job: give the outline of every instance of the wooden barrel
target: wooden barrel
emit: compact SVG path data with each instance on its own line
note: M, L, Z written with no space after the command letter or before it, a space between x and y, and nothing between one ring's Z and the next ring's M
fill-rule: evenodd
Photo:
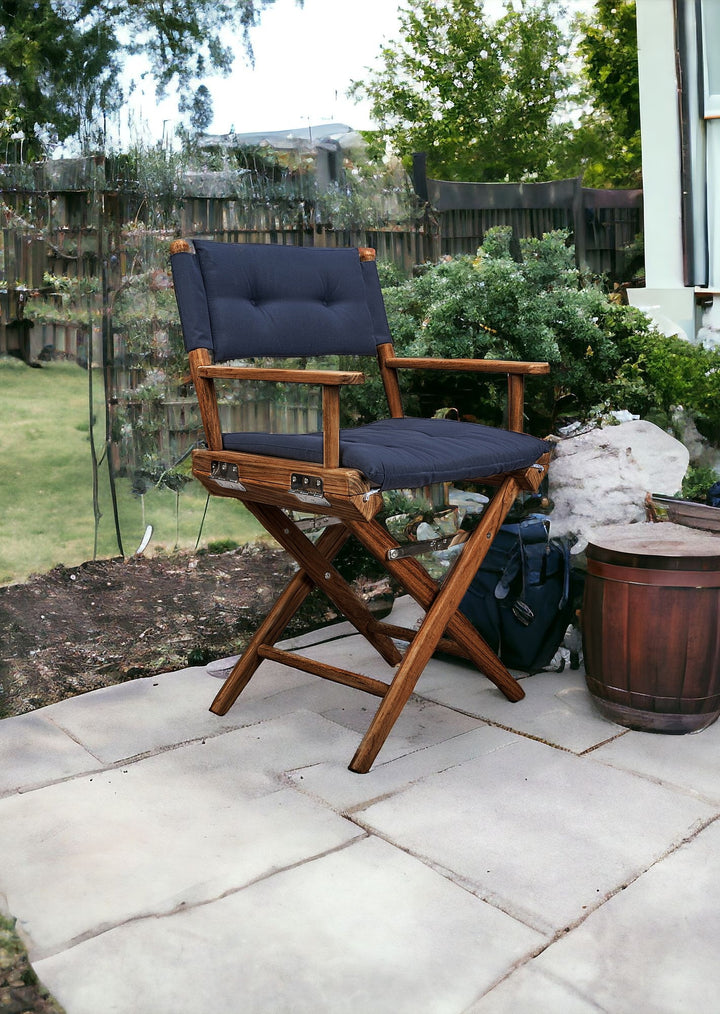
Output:
M678 734L700 731L714 722L720 714L720 537L671 523L609 526L595 531L587 548L587 568L582 615L582 634L587 686L598 709L610 720L633 729Z

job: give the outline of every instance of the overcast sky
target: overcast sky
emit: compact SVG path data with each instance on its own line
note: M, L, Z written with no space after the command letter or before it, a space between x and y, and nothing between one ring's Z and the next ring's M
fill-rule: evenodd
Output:
M209 130L215 133L281 130L331 122L343 122L358 130L373 127L367 105L354 103L344 95L352 80L365 77L366 68L375 64L382 44L397 37L397 12L400 4L385 0L305 0L301 9L294 0L278 0L262 13L260 26L251 33L256 66L250 67L239 43L234 72L227 78L211 77L205 82L213 97L214 119ZM132 134L147 141L161 140L164 126L171 129L178 119L176 99L156 103L153 81L139 78L138 65L131 65L136 89L129 111L133 122ZM591 9L595 0L565 0L569 8ZM487 0L487 10L490 15L500 0ZM123 135L127 129L128 112L123 117Z

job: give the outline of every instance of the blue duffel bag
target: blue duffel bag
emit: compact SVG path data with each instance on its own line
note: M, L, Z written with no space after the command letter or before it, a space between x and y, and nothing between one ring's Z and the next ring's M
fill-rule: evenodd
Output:
M548 665L559 648L572 617L570 552L567 539L550 539L550 521L545 515L531 515L517 523L505 524L500 528L487 555L460 604L460 609L508 667L530 672L539 670Z

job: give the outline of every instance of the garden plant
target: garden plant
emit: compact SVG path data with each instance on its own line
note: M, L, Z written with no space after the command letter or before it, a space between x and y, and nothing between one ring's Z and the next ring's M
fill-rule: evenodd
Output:
M423 265L412 279L395 283L384 291L390 324L398 354L412 356L471 357L549 361L551 370L549 377L537 377L527 386L527 430L545 436L571 419L590 420L624 409L667 428L672 427L673 407L681 405L710 443L720 445L720 353L659 332L644 312L619 302L607 291L602 279L587 278L575 265L574 251L567 231L557 231L516 243L508 227L489 229L477 254L448 258L435 265ZM463 388L454 374L409 372L403 378L409 406L426 415L455 407L461 417L495 424L502 418L504 389L475 378ZM380 382L374 377L367 385L344 392L344 409L352 419L370 418L381 398Z

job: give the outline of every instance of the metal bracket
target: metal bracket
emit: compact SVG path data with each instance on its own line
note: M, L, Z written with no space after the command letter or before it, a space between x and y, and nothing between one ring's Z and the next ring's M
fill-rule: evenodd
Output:
M330 505L329 501L324 497L324 488L323 481L320 477L299 473L292 473L290 491L298 500L305 503Z
M312 532L320 530L332 525L341 524L340 519L329 515L321 515L313 517L305 518L294 521L295 526L301 531L310 531Z
M222 487L239 491L245 491L246 487L239 481L238 470L238 465L227 462L215 460L211 464L211 470L210 477L216 484Z
M426 553L439 551L448 548L457 538L458 532L454 534L427 541L404 544L395 548L388 550L386 556L387 560L394 560L422 555Z

